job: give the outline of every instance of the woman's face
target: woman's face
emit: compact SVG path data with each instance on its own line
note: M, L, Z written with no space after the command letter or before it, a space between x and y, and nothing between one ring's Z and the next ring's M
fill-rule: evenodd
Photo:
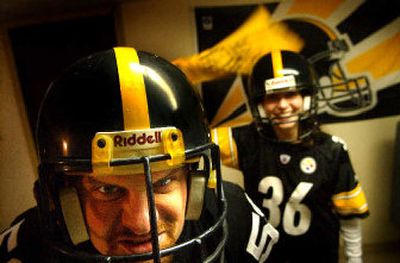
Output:
M303 99L302 95L298 92L279 92L281 93L276 93L265 96L262 102L262 106L264 109L266 114L272 121L273 126L276 134L279 139L286 134L291 134L297 138L298 129L299 121L298 123L299 118L298 114L303 111ZM291 139L289 138L283 138L286 139Z

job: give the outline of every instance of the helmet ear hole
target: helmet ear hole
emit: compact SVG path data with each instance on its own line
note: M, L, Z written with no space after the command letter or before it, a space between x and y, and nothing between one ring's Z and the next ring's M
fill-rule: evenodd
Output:
M189 177L188 198L186 212L186 220L198 220L202 212L204 200L206 186L207 180L204 171L189 171Z
M67 230L71 240L74 245L76 245L82 242L89 240L89 237L84 219L82 212L78 195L76 189L73 187L68 187L60 190L59 197L60 195L60 203L62 212Z

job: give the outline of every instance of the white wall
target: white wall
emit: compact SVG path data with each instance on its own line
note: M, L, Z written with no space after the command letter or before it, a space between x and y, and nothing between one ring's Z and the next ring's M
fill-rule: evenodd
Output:
M0 231L4 229L15 216L27 208L35 205L32 190L33 181L36 174L36 155L34 149L32 137L24 107L23 101L20 88L16 80L16 76L7 39L6 38L6 32L0 28L0 131Z
M0 179L0 230L7 226L17 214L34 204L31 190L33 178L36 173L36 160L33 148L33 143L23 105L21 93L15 75L15 70L7 44L6 34L3 28L0 32ZM368 244L400 240L400 229L394 226L389 219L389 205L392 175L393 153L395 125L400 120L400 116L356 122L327 125L323 129L345 139L350 147L350 155L368 199L371 212L371 216L363 222L364 242ZM190 55L197 51L194 12L193 7L201 5L206 6L225 4L255 3L259 1L235 1L165 0L161 1L153 0L137 0L124 3L118 12L121 45L128 45L144 50L151 51L171 60L178 57ZM234 180L241 177L235 172Z
M390 213L390 208L392 184L395 137L397 123L400 122L400 116L389 117L370 120L327 125L323 126L323 130L336 135L344 139L348 143L350 157L352 161L357 174L365 191L371 212L370 217L363 222L364 238L364 243L377 243L392 240L399 240L400 235L400 231L399 227L392 224L389 217Z

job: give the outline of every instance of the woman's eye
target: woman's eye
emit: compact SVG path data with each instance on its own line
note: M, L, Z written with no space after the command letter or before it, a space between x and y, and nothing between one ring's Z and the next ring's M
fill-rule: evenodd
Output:
M288 93L286 97L289 98L293 98L297 96L299 94L295 92L291 92L289 93Z
M267 102L273 102L277 100L278 100L278 96L275 94L270 94L266 96L265 99Z

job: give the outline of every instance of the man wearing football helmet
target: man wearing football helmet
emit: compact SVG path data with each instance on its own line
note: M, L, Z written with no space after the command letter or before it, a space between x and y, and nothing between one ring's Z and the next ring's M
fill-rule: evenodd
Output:
M275 50L260 58L255 64L250 75L247 96L254 120L250 125L234 128L222 128L213 130L213 140L220 145L222 159L225 164L238 168L243 172L245 189L253 200L260 206L272 225L280 231L280 239L270 258L278 262L338 262L339 232L342 231L345 243L345 253L349 262L362 262L360 218L366 217L369 212L365 196L356 177L351 164L346 145L340 138L326 134L319 129L317 119L317 99L318 88L316 74L310 63L300 54L288 51Z
M158 56L126 47L117 47L81 59L66 70L49 88L41 105L36 130L38 154L40 158L39 177L35 189L38 205L17 218L11 228L0 234L0 262L100 262L264 262L269 257L272 247L277 241L279 234L266 220L264 216L238 186L221 181L219 148L211 142L201 102L181 71L170 63Z

